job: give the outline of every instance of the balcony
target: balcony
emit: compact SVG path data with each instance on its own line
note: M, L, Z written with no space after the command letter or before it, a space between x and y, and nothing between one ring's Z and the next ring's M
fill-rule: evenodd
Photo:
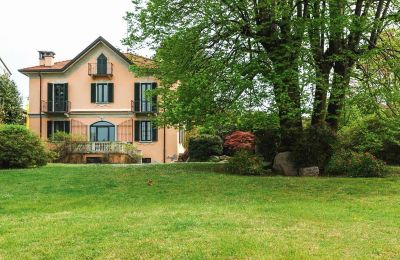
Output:
M42 100L41 103L42 112L50 114L65 114L70 112L71 104L71 102L69 101L48 101Z
M88 63L88 75L94 78L97 77L107 77L111 78L113 75L113 64L109 62L108 62L104 64L106 66L99 66L99 64L97 63Z
M133 113L140 114L148 114L157 113L158 111L156 104L152 104L154 103L150 101L136 101L132 100L131 103L131 110Z

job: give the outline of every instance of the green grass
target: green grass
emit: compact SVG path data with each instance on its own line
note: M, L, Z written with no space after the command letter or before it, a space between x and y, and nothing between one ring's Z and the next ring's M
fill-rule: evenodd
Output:
M120 167L110 165L92 166L52 165L38 169L0 171L0 259L121 258L269 258L275 259L342 258L400 258L400 175L393 174L389 177L379 179L268 177L230 175L214 171L212 164L176 164ZM147 179L153 179L155 185L147 186Z

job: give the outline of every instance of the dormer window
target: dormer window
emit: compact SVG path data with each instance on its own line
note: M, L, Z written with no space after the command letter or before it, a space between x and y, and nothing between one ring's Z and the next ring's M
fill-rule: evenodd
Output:
M108 63L108 59L102 52L102 54L98 56L97 61L96 63L89 63L88 66L88 74L93 77L106 77L111 78L113 74L113 64L109 62Z
M97 74L100 75L106 75L107 73L107 57L103 54L101 54L97 59Z

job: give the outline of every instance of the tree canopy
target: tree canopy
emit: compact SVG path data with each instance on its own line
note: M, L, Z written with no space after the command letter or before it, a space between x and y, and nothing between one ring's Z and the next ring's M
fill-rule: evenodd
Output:
M160 106L164 109L163 117L167 123L174 124L196 125L212 120L217 121L233 115L241 115L249 111L267 111L278 114L283 146L291 146L293 131L302 131L304 116L310 116L312 125L329 125L333 130L337 131L347 97L357 68L370 55L389 52L379 42L383 33L398 27L399 11L399 0L356 0L352 1L340 0L289 0L285 1L265 0L133 0L134 9L127 13L126 19L129 25L129 36L123 41L131 47L150 46L156 50L155 61L156 66L145 69L147 73L151 72L160 79L164 87L157 93L163 96ZM136 73L146 73L143 69L133 68Z
M16 84L6 75L0 75L0 122L7 124L19 124L22 119L22 100L17 88Z

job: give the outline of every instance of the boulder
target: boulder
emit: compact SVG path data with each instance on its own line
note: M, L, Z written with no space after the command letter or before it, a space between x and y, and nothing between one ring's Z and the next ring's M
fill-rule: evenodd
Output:
M319 167L317 166L312 166L314 167L310 167L300 168L299 171L299 175L302 176L318 176L319 174Z
M291 152L281 152L276 155L274 159L273 168L274 170L279 172L287 176L294 176L298 175L298 173L293 161L291 159Z

